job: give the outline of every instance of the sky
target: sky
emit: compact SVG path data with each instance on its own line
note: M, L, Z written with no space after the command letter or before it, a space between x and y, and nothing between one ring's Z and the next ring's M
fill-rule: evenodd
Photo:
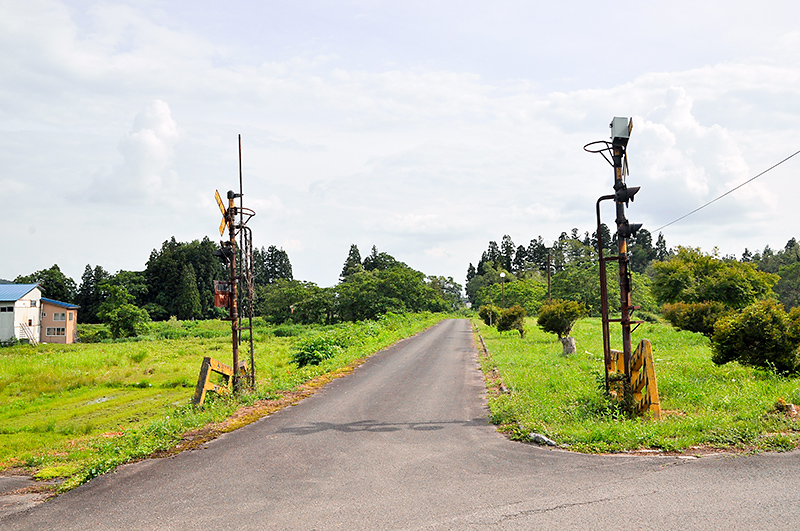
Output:
M220 213L213 194L239 188L238 138L241 134L244 205L257 213L249 222L255 247L275 245L288 252L296 278L327 286L335 285L352 243L366 256L373 245L428 275L451 276L462 285L469 262L476 264L489 242L508 234L518 246L540 236L551 241L565 231L594 232L596 198L613 192L613 170L601 155L584 152L584 144L608 139L613 116L633 118L627 185L642 187L628 211L628 218L652 231L701 206L800 150L800 3L793 1L619 1L612 4L584 1L442 1L162 0L116 1L0 0L0 186L5 244L0 255L0 278L11 279L56 265L78 283L87 263L110 271L143 270L151 252L167 240L219 239ZM782 248L791 237L800 237L799 155L696 214L661 230L668 246L683 245L740 256L745 249ZM602 221L613 226L613 204L605 203Z

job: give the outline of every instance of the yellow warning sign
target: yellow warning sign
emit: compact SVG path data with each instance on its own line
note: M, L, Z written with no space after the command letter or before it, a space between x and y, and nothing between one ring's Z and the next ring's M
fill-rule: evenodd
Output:
M227 218L226 214L227 212L225 208L219 193L218 190L215 190L215 198L218 205L223 216L219 229L221 237L224 235L224 231L227 225Z
M223 216L227 215L226 214L226 210L224 206L223 202L219 193L216 189L215 191L215 198Z

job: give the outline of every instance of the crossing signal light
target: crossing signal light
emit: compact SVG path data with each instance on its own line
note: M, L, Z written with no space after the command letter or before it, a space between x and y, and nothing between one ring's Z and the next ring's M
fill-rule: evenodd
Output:
M627 187L624 183L620 188L615 191L615 201L619 203L624 203L627 205L629 201L632 202L636 193L640 190L640 187Z
M643 225L639 223L630 223L629 221L625 220L623 224L619 227L618 232L620 238L626 238L635 237L639 230Z
M221 248L212 252L212 255L217 257L221 260L223 264L227 265L231 260L233 256L233 251L232 247L231 242L221 242Z

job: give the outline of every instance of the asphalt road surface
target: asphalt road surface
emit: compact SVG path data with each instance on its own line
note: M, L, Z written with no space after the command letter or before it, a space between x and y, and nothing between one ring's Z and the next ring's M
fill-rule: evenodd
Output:
M468 320L450 320L376 355L350 375L334 381L311 398L211 442L203 448L164 459L154 459L128 465L25 512L0 520L0 529L448 529L792 529L800 529L800 456L797 452L740 457L720 456L694 459L648 456L593 456L546 449L507 440L488 423L485 390Z

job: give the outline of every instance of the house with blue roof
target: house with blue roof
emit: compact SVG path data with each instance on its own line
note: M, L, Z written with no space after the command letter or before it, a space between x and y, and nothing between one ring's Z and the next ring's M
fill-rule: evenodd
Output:
M38 284L1 284L0 289L0 341L7 341L14 338L34 344L38 344L41 336L40 318L41 292Z
M43 343L74 343L77 339L77 312L79 306L42 297L41 300L41 337L40 341Z
M77 338L77 312L79 306L50 299L43 298L38 284L0 284L0 342L15 339L33 344L44 343L73 343Z

